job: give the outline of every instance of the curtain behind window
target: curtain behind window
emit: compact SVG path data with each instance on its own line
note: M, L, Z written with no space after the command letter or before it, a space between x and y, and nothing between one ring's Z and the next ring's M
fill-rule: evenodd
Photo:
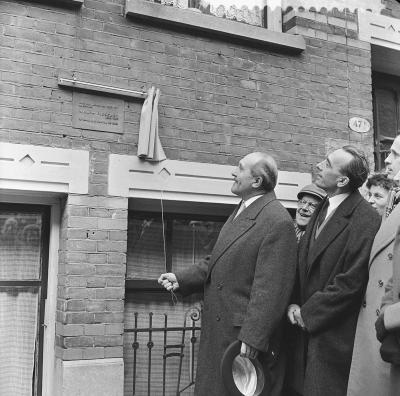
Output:
M2 212L0 216L0 352L0 396L31 396L37 392L33 389L37 341L38 337L39 286L23 285L25 281L40 280L41 266L40 252L41 214L7 213ZM4 286L1 281L17 281L15 286Z

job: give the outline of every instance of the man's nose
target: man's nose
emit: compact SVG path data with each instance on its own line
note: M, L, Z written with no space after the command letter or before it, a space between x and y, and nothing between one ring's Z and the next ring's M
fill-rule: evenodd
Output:
M386 163L384 164L390 164L392 159L392 153L390 153L386 158L384 162Z

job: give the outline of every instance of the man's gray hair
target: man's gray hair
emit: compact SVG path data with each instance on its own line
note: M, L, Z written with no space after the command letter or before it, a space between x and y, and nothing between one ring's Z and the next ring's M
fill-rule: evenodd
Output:
M276 186L278 177L278 168L276 162L273 157L265 153L261 152L254 152L259 158L252 170L252 176L262 176L262 183L261 187L264 191L268 192L273 190Z

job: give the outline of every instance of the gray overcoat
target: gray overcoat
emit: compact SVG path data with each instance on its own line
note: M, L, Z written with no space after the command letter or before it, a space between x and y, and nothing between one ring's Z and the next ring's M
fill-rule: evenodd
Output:
M195 392L196 396L229 396L224 388L220 372L221 359L225 350L234 340L238 339L263 352L260 357L264 364L266 372L273 384L264 394L279 394L281 384L274 383L281 375L275 372L279 359L279 332L289 300L295 277L297 244L292 220L287 211L276 198L274 193L270 192L260 197L234 219L237 209L229 218L223 227L209 259L176 274L183 296L204 290L204 305ZM273 386L273 393L268 393Z
M337 208L315 240L313 230L323 204L318 207L311 220L299 247L299 277L298 281L299 291L298 302L307 331L300 334L296 348L297 375L305 381L300 387L304 396L345 396L351 361L354 338L358 314L368 278L368 263L371 247L380 223L380 217L367 201L357 191L349 195Z
M393 272L394 253L393 249L397 230L400 224L400 205L397 205L388 218L384 220L375 238L371 253L369 264L369 280L364 300L359 314L353 352L347 395L352 396L388 396L390 392L390 374L391 364L384 362L381 358L379 350L381 343L376 339L375 323L380 313L382 299L385 293L385 286L391 277ZM397 259L400 266L400 252L397 252Z

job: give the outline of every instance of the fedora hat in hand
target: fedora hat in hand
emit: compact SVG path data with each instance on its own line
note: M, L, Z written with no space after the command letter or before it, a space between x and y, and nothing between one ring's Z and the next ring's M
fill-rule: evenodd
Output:
M228 346L221 360L221 375L226 389L231 396L256 396L260 395L264 388L266 381L263 368L258 359L251 359L240 356L241 341L237 340Z

